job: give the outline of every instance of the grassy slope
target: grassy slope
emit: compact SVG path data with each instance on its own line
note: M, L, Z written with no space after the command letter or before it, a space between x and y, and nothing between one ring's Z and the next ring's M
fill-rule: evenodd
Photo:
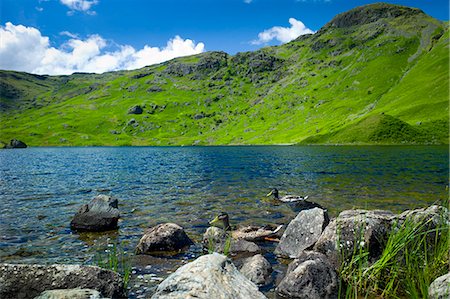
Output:
M137 70L102 74L76 74L69 76L45 77L13 72L0 72L1 94L1 113L0 140L20 139L31 145L117 145L224 144L347 143L448 143L448 65L448 35L447 26L421 13L406 14L393 18L377 18L369 22L354 17L346 26L333 26L340 20L347 20L350 13L339 16L314 35L304 36L286 45L265 48L255 52L239 53L232 57L220 52L207 53L183 58ZM134 105L143 105L144 113L140 115L127 114L128 109ZM381 7L373 4L369 9Z

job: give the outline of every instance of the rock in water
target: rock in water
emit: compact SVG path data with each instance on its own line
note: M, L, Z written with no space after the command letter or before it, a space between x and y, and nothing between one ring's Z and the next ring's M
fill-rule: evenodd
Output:
M100 292L90 289L84 289L76 288L74 289L55 289L42 292L39 296L33 299L106 299L101 296Z
M257 285L263 285L267 284L270 280L272 271L272 267L268 260L260 254L255 255L255 256L245 259L243 265L239 271L251 281Z
M91 289L99 291L103 297L114 298L121 298L124 294L123 285L123 281L119 274L112 271L92 266L68 265L39 265L17 264L0 264L0 298L33 298L39 295L46 290L59 289L71 289L76 288Z
M209 227L204 234L202 243L205 250L209 250L220 253L223 253L227 243L229 237L226 232L222 229L217 227ZM231 242L229 249L228 247L229 254L233 256L241 254L246 254L250 255L260 253L261 249L256 243L248 241L241 239L232 239L228 241Z
M155 294L150 298L154 299L197 298L209 299L213 298L254 299L267 298L258 290L257 286L240 273L229 259L225 256L217 253L213 253L199 257L194 261L179 268L159 285Z
M325 255L317 252L303 252L289 265L286 275L277 287L276 290L277 294L283 297L291 298L314 299L325 299L338 298L338 277L336 272L331 265Z
M449 273L437 278L437 279L432 282L428 290L429 299L446 299L450 297L450 273Z
M23 148L27 148L27 145L23 142L19 140L15 139L12 139L8 145L7 143L4 147L4 148L9 149Z
M90 203L83 205L75 215L70 224L71 228L75 230L86 231L103 231L116 229L119 217L120 216L118 208L118 199L104 195L98 195L92 199Z
M314 246L314 250L324 253L329 259L337 270L339 268L340 258L348 259L353 254L354 250L363 247L369 248L369 258L373 260L377 259L381 254L391 228L391 220L394 214L388 211L376 210L371 211L363 210L348 210L340 213L338 217L329 223Z
M136 254L152 254L154 253L159 254L163 252L173 251L177 251L194 243L191 240L187 235L182 227L176 224L172 223L163 223L148 229L142 237L139 242L136 248Z
M294 258L304 250L314 245L321 235L323 231L330 221L326 210L317 207L301 211L289 224L275 250L275 254L287 257Z

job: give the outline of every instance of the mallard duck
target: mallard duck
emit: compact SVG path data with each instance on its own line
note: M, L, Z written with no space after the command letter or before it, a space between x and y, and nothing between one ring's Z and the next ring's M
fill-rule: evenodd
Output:
M274 199L275 199L282 202L289 203L297 202L301 201L305 201L308 197L309 196L305 196L287 195L280 198L278 190L275 188L273 188L267 196L269 196L273 195Z
M211 221L208 223L213 226L217 226L222 228L226 231L230 231L232 239L243 239L247 241L253 241L272 240L269 238L277 237L276 233L277 234L283 226L283 225L276 226L272 225L259 226L246 226L233 229L230 225L229 221L229 217L227 213L222 212Z

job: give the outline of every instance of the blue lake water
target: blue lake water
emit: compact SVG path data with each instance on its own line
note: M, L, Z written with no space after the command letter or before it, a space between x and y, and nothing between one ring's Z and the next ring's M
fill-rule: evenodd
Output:
M327 208L332 217L349 208L388 209L397 212L413 208L423 207L448 198L449 162L448 146L310 146L306 147L282 146L250 146L246 147L103 147L81 148L30 148L22 150L0 150L0 258L2 262L51 263L93 263L96 253L103 250L111 240L120 242L131 253L145 228L163 222L175 222L184 227L193 240L199 241L210 219L219 211L229 212L232 224L288 223L296 214L289 206L276 204L265 196L273 186L280 190L280 195L289 194L308 195L310 199ZM106 234L80 234L71 232L69 225L71 218L80 206L98 194L109 194L118 198L121 213L120 230ZM179 265L178 259L158 260L137 256L133 262L137 274L153 263L163 277ZM193 246L180 260L189 260L201 254L198 246Z

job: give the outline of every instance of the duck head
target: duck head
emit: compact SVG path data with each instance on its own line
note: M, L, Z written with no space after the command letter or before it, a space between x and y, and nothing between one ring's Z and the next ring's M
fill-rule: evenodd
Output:
M210 225L215 226L221 227L225 230L230 230L231 228L229 222L229 217L227 213L223 212L222 212L209 222Z
M271 192L266 195L269 196L274 195L272 196L276 199L279 199L279 194L277 189L275 188L274 188L270 191Z

